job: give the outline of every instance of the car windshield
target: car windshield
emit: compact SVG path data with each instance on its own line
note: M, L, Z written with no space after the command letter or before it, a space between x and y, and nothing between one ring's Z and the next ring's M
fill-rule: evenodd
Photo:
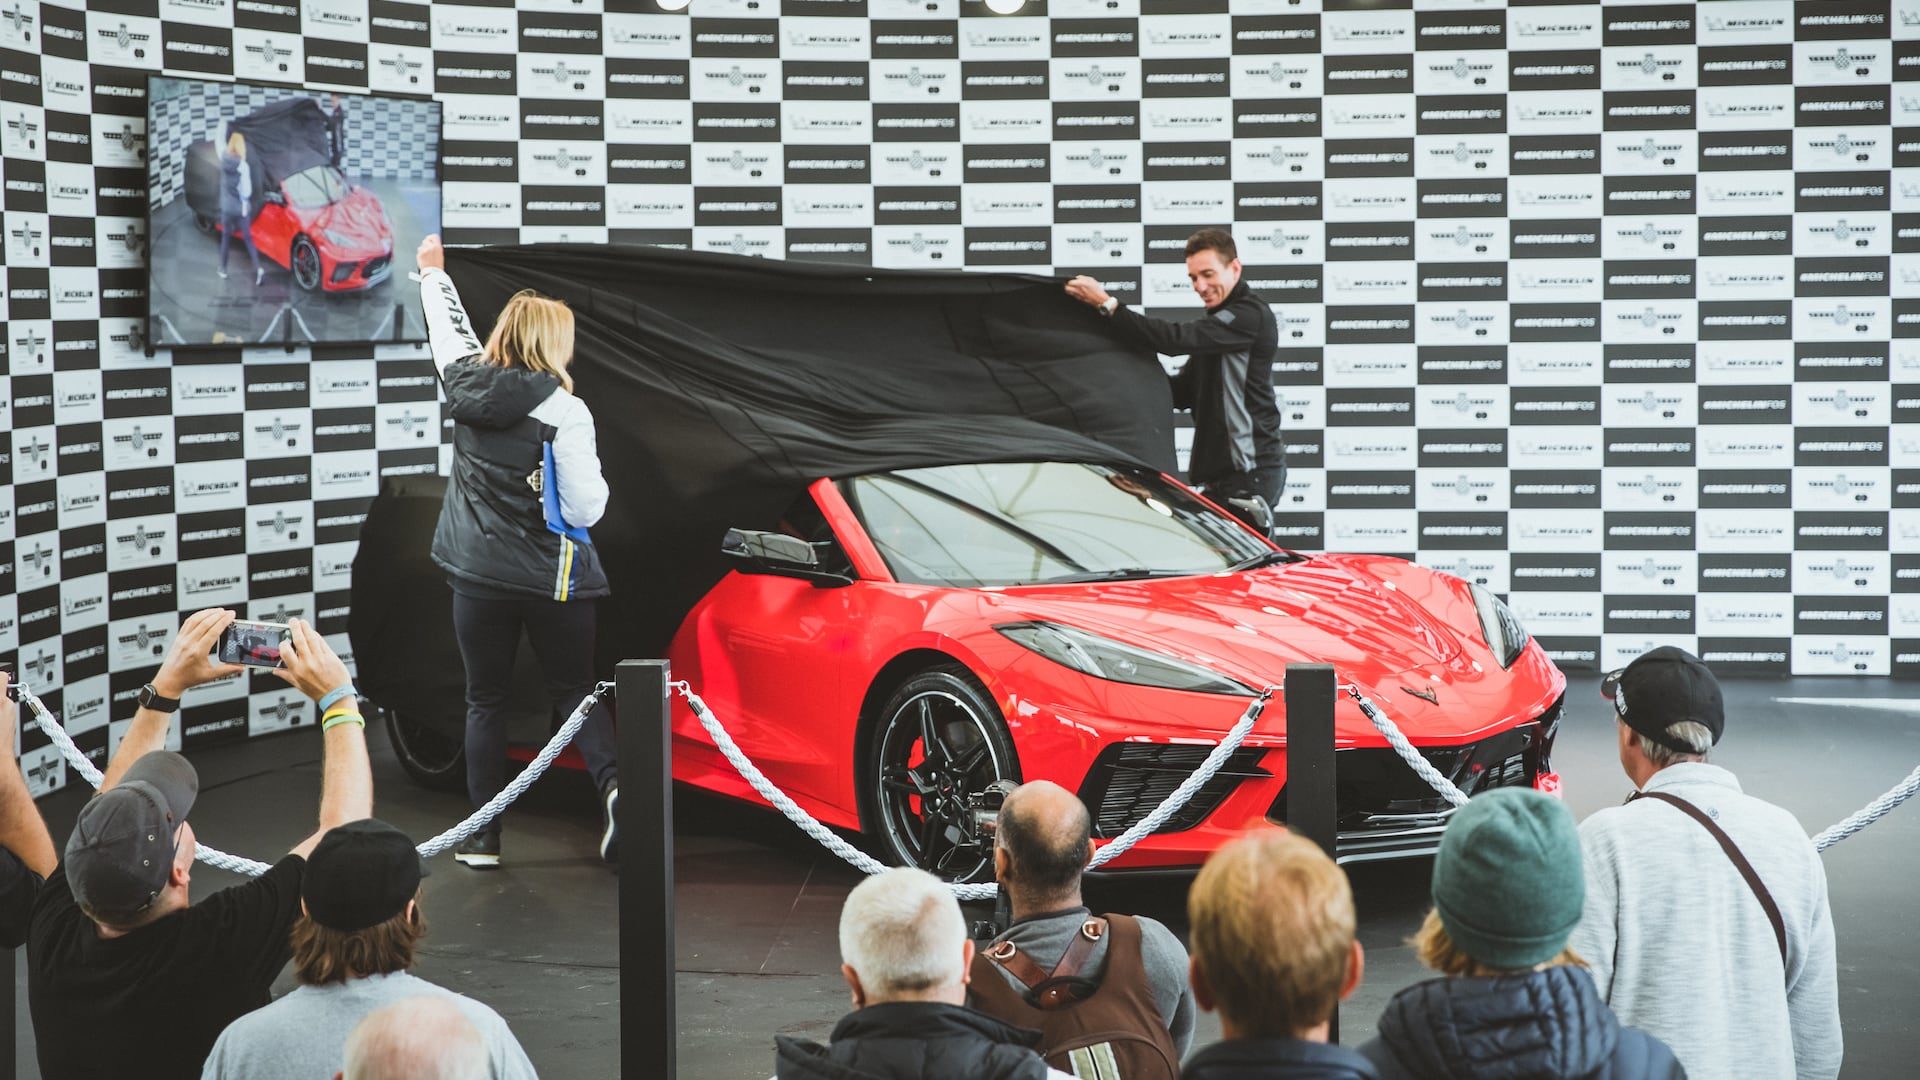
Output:
M841 488L897 581L957 587L1001 586L1213 573L1273 553L1234 519L1213 510L1184 489L1147 470L1078 463L1046 462L954 465L871 474L842 481Z
M289 203L296 208L320 208L342 200L348 192L343 174L330 165L316 165L287 177L282 181L282 188Z

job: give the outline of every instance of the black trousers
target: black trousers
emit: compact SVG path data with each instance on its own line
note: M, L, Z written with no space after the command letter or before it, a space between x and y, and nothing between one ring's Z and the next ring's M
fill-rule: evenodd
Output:
M508 717L506 711L519 641L524 629L544 675L546 693L564 720L592 690L596 603L591 600L559 601L538 597L485 598L454 592L453 613L456 635L466 672L467 712L465 738L468 792L472 806L479 809L507 784ZM598 707L587 718L574 744L581 752L597 788L603 788L616 774L616 742L607 710Z

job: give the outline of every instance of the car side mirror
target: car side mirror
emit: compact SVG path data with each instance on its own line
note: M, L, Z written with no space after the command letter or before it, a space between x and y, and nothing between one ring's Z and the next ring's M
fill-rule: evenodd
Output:
M285 205L286 200L283 194L278 191L268 191L264 197L264 202L276 205Z
M853 579L846 574L823 569L818 545L785 534L734 528L727 531L721 545L722 555L741 573L788 577L805 580L822 587L835 587L851 584Z

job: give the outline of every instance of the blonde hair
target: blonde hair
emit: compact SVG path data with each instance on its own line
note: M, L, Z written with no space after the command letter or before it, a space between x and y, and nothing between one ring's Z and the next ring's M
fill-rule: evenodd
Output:
M1317 845L1293 833L1243 837L1222 847L1209 858L1192 884L1188 901L1192 958L1213 994L1222 1016L1245 1038L1291 1038L1329 1019L1349 974L1357 918L1347 876Z
M497 319L484 348L485 361L498 366L519 368L553 375L571 393L574 384L568 369L572 359L574 343L574 315L564 302L542 296L531 290L522 290L511 297Z
M1424 966L1446 976L1486 976L1517 973L1513 970L1494 968L1483 964L1460 949L1447 932L1436 909L1429 909L1423 924L1408 943L1415 950L1416 958ZM1587 962L1568 946L1540 967L1565 966L1588 967Z
M239 132L232 132L226 144L227 152L235 156L245 156L246 148L244 136Z

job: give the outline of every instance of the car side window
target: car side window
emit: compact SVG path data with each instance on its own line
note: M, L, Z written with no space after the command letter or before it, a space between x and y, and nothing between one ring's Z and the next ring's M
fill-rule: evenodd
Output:
M814 546L821 560L820 570L854 576L851 564L825 516L809 492L803 492L782 514L776 528L777 532L803 540Z

